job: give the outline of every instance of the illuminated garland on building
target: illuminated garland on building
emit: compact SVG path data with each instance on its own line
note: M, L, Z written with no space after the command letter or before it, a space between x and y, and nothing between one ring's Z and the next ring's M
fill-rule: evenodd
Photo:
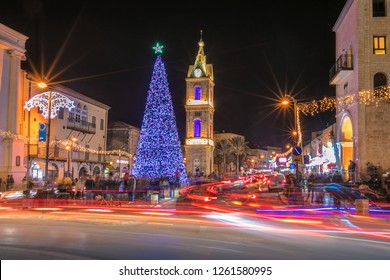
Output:
M109 155L119 155L131 158L133 155L122 150L110 150L108 151L91 149L74 143L71 144L72 150L81 152L94 154ZM11 132L7 131L0 130L0 138L16 140L20 140L25 142L28 143L28 138L23 136L19 134L15 134ZM68 140L54 140L50 142L50 146L57 146L62 148L65 150L66 146L69 146L70 141ZM31 142L33 142L31 140L36 140L36 138L30 138L30 143Z
M324 112L330 110L335 110L336 108L336 99L333 97L324 97L323 99L318 101L314 100L310 102L297 103L297 106L300 112L307 116L309 115L312 116L321 112Z
M42 116L47 120L49 113L49 105L50 91L39 94L36 95L26 102L24 108L30 111L34 107L38 107L42 112ZM67 108L69 111L75 108L74 101L70 100L69 98L65 96L60 93L52 91L51 94L51 118L57 117L57 112L62 108Z
M152 181L156 181L165 177L172 183L187 183L188 181L186 172L179 138L177 128L165 67L161 57L162 46L156 45L155 50L158 55L154 65L151 81L149 87L145 109L136 156L134 163L133 174L137 177L146 178Z

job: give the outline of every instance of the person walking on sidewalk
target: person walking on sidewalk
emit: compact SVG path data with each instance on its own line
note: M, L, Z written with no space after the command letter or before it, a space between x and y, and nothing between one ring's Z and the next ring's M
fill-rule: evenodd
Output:
M349 162L350 162L348 167L349 181L350 183L354 183L355 181L355 175L356 163L354 161L350 160Z
M314 195L314 188L315 176L312 172L308 178L307 183L308 188L307 201L310 201L310 197L311 197L311 201L313 201Z

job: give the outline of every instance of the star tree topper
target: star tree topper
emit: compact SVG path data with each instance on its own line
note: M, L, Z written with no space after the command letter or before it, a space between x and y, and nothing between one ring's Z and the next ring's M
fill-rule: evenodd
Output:
M158 41L155 46L153 48L155 52L155 54L162 54L163 52L163 50L164 46L159 44Z

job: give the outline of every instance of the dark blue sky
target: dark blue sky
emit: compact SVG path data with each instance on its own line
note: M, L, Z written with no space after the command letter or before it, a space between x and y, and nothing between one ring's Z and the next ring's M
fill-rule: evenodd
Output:
M56 81L112 107L109 113L109 120L119 120L140 127L155 57L151 47L157 40L165 45L164 60L175 110L180 138L183 144L185 133L185 79L189 65L193 64L198 48L197 44L202 29L208 63L213 64L215 76L215 130L236 133L245 136L250 143L260 145L283 145L289 141L289 131L293 122L293 114L279 114L273 111L277 92L289 92L299 101L308 101L334 95L335 91L329 84L329 70L334 63L335 37L332 28L346 1L342 0L312 1L257 1L254 7L250 1L222 1L218 4L201 1L175 5L163 0L157 4L120 1L108 1L100 4L96 1L62 1L15 0L2 3L0 11L0 22L29 37L26 48L29 62L23 63L23 68L28 69L31 63L38 69L46 73L53 66L52 76L58 74ZM311 130L321 130L334 121L334 112L328 112L311 117L303 117L302 122L306 140Z

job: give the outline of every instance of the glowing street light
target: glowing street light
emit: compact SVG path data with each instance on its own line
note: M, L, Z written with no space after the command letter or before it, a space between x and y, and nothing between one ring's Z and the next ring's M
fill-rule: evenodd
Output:
M285 106L289 106L291 103L292 102L293 103L294 117L294 129L292 133L293 137L297 137L296 144L299 145L300 145L302 141L301 136L300 126L299 119L299 114L297 102L295 98L290 95L285 95L282 101L281 100L281 104Z

